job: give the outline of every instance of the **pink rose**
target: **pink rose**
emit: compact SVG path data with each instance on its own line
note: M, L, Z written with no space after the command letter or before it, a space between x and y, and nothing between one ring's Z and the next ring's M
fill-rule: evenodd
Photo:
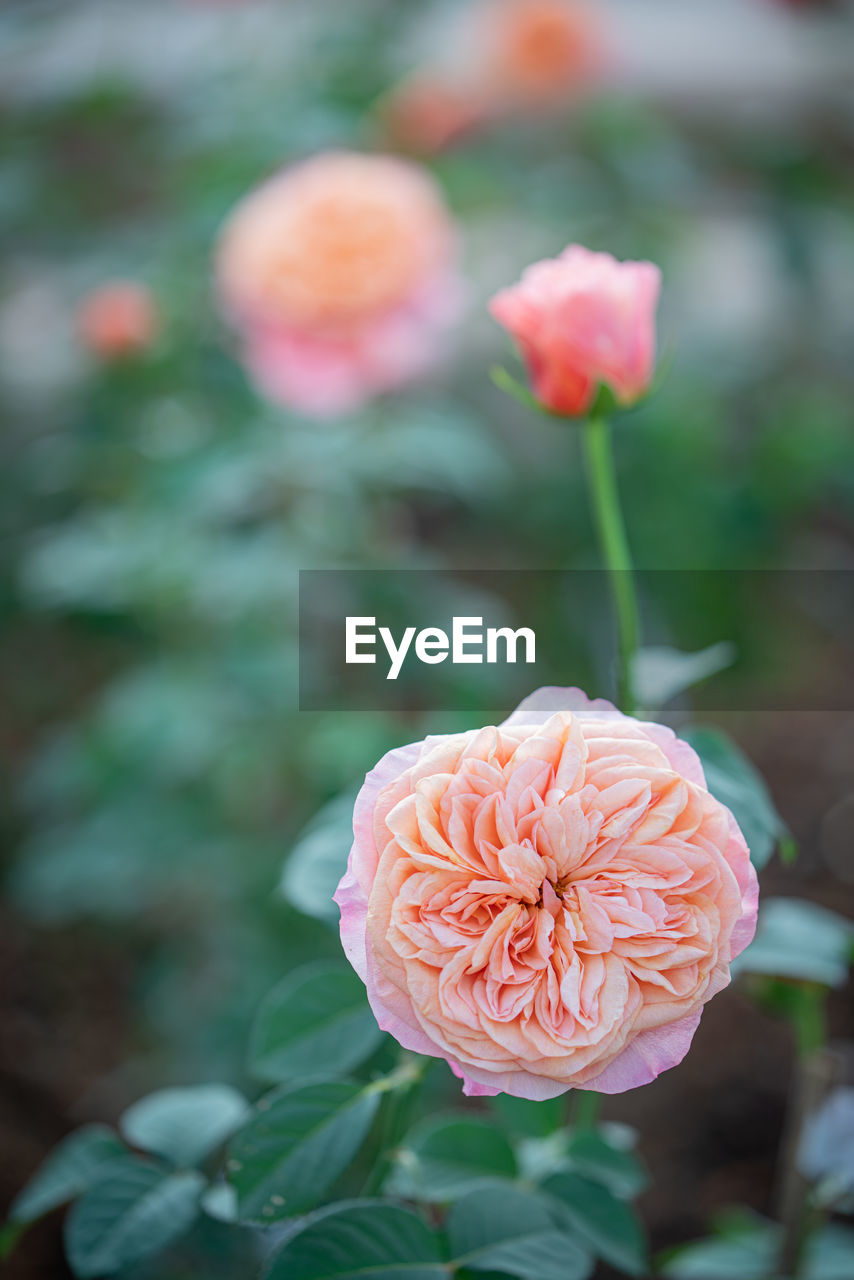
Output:
M457 314L460 291L454 268L455 235L450 216L432 179L416 165L396 158L332 151L303 162L268 181L239 205L223 230L217 257L218 284L227 314L242 335L246 366L262 390L275 400L318 417L343 412L424 372L435 359L441 335Z
M378 1023L409 1050L446 1058L469 1094L507 1093L542 1101L577 1086L612 1093L640 1086L681 1061L689 1047L705 1003L730 982L730 962L754 937L758 886L745 841L729 811L710 795L696 754L666 727L633 719L575 689L541 689L500 726L429 739L389 752L366 778L355 808L353 849L337 894L344 951L364 981Z
M536 397L550 410L568 416L581 416L590 410L600 384L607 385L622 404L631 404L647 391L654 371L656 342L655 317L661 282L660 269L650 262L620 262L607 253L594 253L578 245L570 245L558 258L540 261L527 268L518 284L497 293L489 306L494 317L515 338L525 359Z

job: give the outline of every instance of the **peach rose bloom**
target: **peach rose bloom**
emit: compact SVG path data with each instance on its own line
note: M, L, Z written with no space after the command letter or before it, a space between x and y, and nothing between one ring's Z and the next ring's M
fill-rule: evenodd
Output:
M88 294L79 305L76 316L77 332L83 344L100 359L107 361L137 354L150 347L156 337L158 326L157 308L151 293L144 285L131 281L118 280L107 283Z
M455 231L438 189L429 176L414 164L392 157L332 151L314 157L269 180L237 206L224 229L218 250L217 273L224 308L242 335L246 365L262 391L275 400L312 415L325 416L356 408L374 395L403 383L426 370L436 357L438 338L458 312L459 288L454 269Z
M575 689L541 689L501 725L423 741L389 752L368 776L357 800L349 867L336 893L345 953L363 980L378 1023L409 1050L446 1058L468 1094L509 1094L541 1101L577 1086L614 1094L647 1083L685 1057L706 1002L730 982L730 962L748 945L755 931L758 889L747 846L730 812L708 792L696 753L664 726L635 720Z
M656 313L661 283L660 268L649 262L620 262L607 253L595 253L579 245L570 245L558 258L539 261L526 269L519 283L497 293L490 302L491 315L514 337L526 362L535 395L550 411L567 416L581 416L590 410L601 383L610 388L619 402L629 406L648 390L654 371L656 351Z
M564 0L493 0L481 8L478 22L481 76L496 104L512 108L549 106L561 101L587 82L599 63L599 28L587 6Z

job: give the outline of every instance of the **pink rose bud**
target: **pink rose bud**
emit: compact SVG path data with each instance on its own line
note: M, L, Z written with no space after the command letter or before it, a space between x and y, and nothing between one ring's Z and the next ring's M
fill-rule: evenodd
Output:
M758 886L746 843L730 812L708 792L698 756L667 727L630 718L602 700L591 702L577 689L541 689L500 726L429 739L389 752L368 776L357 799L349 867L336 892L344 950L364 982L378 1023L410 1051L445 1058L469 1094L507 1093L540 1101L577 1086L614 1094L647 1083L685 1057L706 1003L730 981L730 962L751 942L756 926Z
M76 317L77 330L81 341L91 352L102 360L109 361L141 353L152 345L157 333L158 319L156 304L147 286L131 281L111 281L88 294L79 305Z
M357 408L370 398L422 374L436 358L442 334L457 314L460 290L454 267L455 229L437 186L424 170L405 160L383 156L332 151L315 157L276 176L244 199L227 221L219 246L217 264L219 289L226 313L241 335L246 366L261 390L273 399L317 417Z
M589 413L600 385L606 385L622 405L631 405L649 389L654 370L656 346L655 317L661 282L660 268L649 262L620 262L607 253L597 253L572 244L558 258L539 261L525 270L519 283L496 294L490 304L491 313L516 341L525 360L535 395L548 410L571 418Z

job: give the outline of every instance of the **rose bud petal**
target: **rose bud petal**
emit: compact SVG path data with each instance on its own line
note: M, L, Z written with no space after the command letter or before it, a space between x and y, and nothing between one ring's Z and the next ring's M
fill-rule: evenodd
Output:
M565 416L581 416L590 411L600 384L607 386L622 405L631 405L649 389L654 370L656 349L655 317L661 285L660 268L649 262L620 262L607 253L597 253L572 244L558 258L539 261L526 269L519 283L497 293L489 304L492 315L515 339L525 360L535 395L547 409Z
M151 346L157 334L158 318L156 305L149 289L138 282L118 280L110 282L90 292L79 305L76 316L76 328L81 341L97 358L109 361L141 353Z
M503 725L421 741L389 752L366 778L355 807L353 848L337 894L344 951L363 980L378 1023L409 1050L446 1059L469 1095L505 1093L542 1101L576 1086L614 1094L647 1083L685 1057L706 1002L730 982L730 965L755 932L758 886L746 843L731 813L708 792L698 756L666 727L624 716L605 700L590 701L578 689L545 689L530 697Z
M343 152L323 153L269 180L239 205L224 227L217 258L218 284L225 311L242 336L245 362L261 390L275 400L312 415L323 416L356 408L375 395L402 384L427 370L438 355L439 338L457 314L461 289L454 269L455 237L453 224L436 185L425 171L402 159Z

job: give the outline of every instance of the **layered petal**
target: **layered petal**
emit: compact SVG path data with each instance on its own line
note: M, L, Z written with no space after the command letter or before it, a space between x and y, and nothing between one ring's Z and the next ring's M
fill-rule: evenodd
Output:
M662 279L658 267L648 262L620 262L607 253L594 253L579 245L571 245L557 258L532 264L518 283L497 293L490 303L491 313L516 341L525 360L535 395L551 411L571 417L588 413L600 385L606 385L622 404L632 404L646 392L653 377L656 349L655 317Z
M591 702L578 690L543 689L529 699L502 725L415 743L388 754L367 778L357 803L349 867L337 893L345 951L363 979L379 1023L410 1050L445 1057L470 1093L506 1092L538 1100L578 1086L612 1093L641 1085L683 1059L706 1002L729 981L729 964L754 934L758 888L746 844L730 813L708 792L697 756L667 728L622 715L610 703Z

